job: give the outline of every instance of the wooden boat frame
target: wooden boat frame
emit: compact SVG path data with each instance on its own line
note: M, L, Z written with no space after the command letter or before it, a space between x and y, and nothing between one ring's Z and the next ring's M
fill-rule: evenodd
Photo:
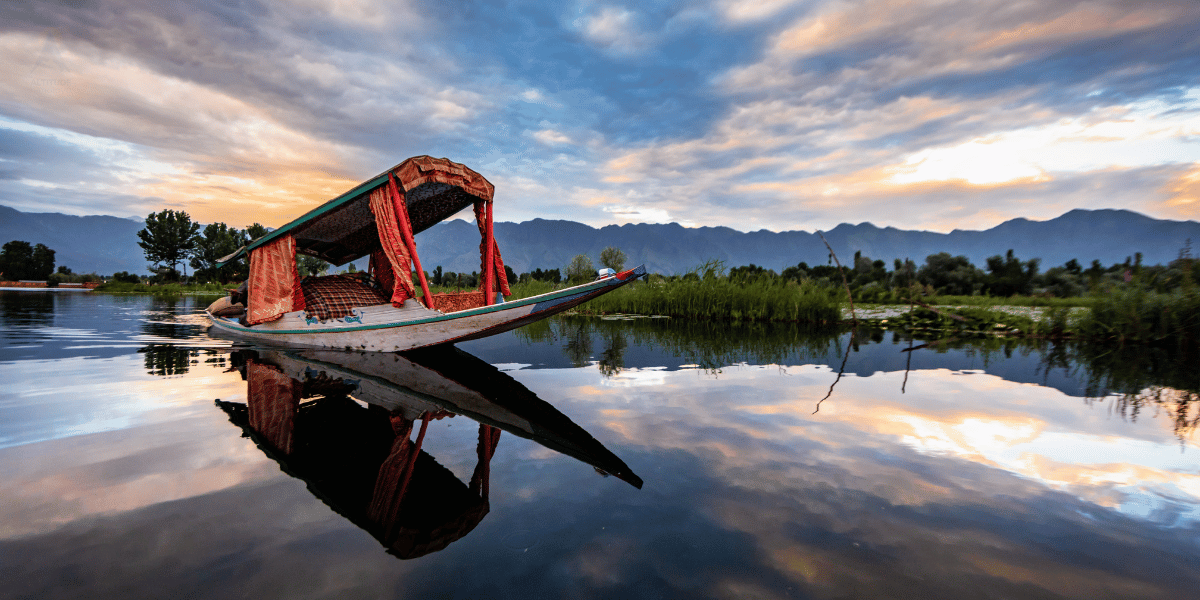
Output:
M211 306L207 313L217 332L269 343L378 352L394 352L491 336L559 313L645 276L644 265L619 273L601 274L595 281L533 297L507 302L502 299L508 288L503 263L492 232L492 184L464 165L422 155L405 161L221 259L222 265L247 255L251 261L248 309L249 320L217 316ZM480 290L467 295L482 306L446 306L447 313L435 308L444 296L431 294L415 245L414 235L474 204L482 239ZM390 303L352 307L348 313L321 321L306 312L296 267L296 253L310 254L338 266L368 255L393 282ZM417 273L425 307L416 300L416 288L408 273Z

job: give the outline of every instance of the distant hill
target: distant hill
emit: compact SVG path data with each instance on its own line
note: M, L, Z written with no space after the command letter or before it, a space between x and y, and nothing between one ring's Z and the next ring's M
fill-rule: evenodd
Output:
M1200 222L1160 220L1126 210L1078 210L1047 221L1014 219L984 231L955 230L947 234L879 227L869 223L839 225L824 234L842 261L848 264L856 251L891 264L893 258L910 258L920 263L928 255L943 251L966 256L980 268L989 256L1005 253L1010 247L1022 259L1041 258L1043 269L1075 258L1085 265L1098 258L1106 266L1142 251L1145 264L1164 264L1176 258L1189 237L1200 249ZM668 274L684 272L712 258L723 260L728 267L755 264L780 271L803 260L810 265L827 264L828 252L817 234L800 231L743 233L727 227L686 228L676 224L636 224L595 228L575 222L537 219L521 223L497 222L494 232L506 263L519 272L563 267L575 254L586 254L598 263L599 253L606 245L621 248L629 257L629 266L645 263L650 271ZM0 205L0 244L15 239L44 244L57 251L57 263L78 272L109 274L117 271L146 272L146 263L135 234L144 226L143 221L106 216L77 217L53 213L25 213ZM439 224L416 236L424 268L431 270L440 264L445 271L479 271L478 230L473 223L455 220Z
M141 249L137 244L136 232L145 227L144 221L108 216L75 216L56 213L26 213L0 205L0 245L13 240L20 240L35 244L41 243L56 251L56 266L66 266L76 273L94 272L105 275L121 271L147 273L147 262Z
M1012 249L1022 259L1041 258L1043 269L1077 259L1086 266L1095 258L1107 266L1142 251L1144 264L1164 264L1175 259L1189 238L1200 248L1200 222L1159 220L1127 210L1076 210L1047 221L1011 220L984 231L956 230L946 234L878 227L870 223L840 225L823 233L843 263L850 263L855 252L891 263L894 258L910 258L921 264L929 254L943 252L965 256L982 268L987 258ZM519 223L496 223L495 233L505 261L520 273L535 268L561 268L576 254L585 253L597 263L601 249L611 245L622 249L628 256L630 265L645 263L649 271L667 274L685 272L712 258L723 260L728 267L754 263L778 271L803 261L815 266L828 263L828 251L817 234L800 231L779 232L761 231L745 233L726 227L685 228L678 224L630 224L596 229L576 222L536 220ZM417 236L423 264L428 270L440 264L448 271L468 271L480 269L476 246L464 242L479 237L475 224L452 220L438 225Z

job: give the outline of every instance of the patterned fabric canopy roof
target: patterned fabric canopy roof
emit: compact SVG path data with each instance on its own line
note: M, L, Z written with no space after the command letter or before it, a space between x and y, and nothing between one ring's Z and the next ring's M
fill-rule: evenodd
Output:
M251 250L289 233L295 237L297 252L315 256L335 265L341 265L371 253L380 247L373 214L369 205L370 192L387 184L389 172L394 174L398 184L404 191L413 233L418 233L455 214L478 201L492 202L495 187L483 177L467 167L444 158L417 156L407 160L318 207L221 260L221 264L234 260Z

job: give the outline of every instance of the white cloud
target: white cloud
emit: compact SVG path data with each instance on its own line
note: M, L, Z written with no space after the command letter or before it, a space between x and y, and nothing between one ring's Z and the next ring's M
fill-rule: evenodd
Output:
M1082 116L1060 120L1051 124L992 134L950 146L924 149L909 156L890 179L896 183L961 180L974 184L995 184L1026 179L1046 179L1054 172L1083 172L1112 168L1133 168L1200 161L1200 92L1198 88L1189 92L1182 103L1170 104L1157 100L1137 102L1126 107L1098 109Z
M641 52L652 44L652 37L638 29L636 14L623 8L613 7L605 7L596 14L585 18L580 21L585 38L594 44L617 54L632 54Z
M573 143L570 137L558 131L551 129L543 129L534 133L533 137L543 144L550 145L556 145L569 144Z

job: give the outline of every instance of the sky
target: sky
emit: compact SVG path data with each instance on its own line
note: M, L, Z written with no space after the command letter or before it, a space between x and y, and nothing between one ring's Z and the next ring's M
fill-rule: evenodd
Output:
M1076 208L1122 208L1165 219L1200 221L1200 10L1196 0L1116 1L990 0L595 2L294 0L7 2L0 5L0 203L21 211L141 217L163 209L186 210L196 221L276 227L410 156L426 154L465 163L495 184L497 220L568 219L592 225L677 222L687 226L726 226L742 231L827 230L843 222L926 230L985 229L1012 218L1049 219Z

